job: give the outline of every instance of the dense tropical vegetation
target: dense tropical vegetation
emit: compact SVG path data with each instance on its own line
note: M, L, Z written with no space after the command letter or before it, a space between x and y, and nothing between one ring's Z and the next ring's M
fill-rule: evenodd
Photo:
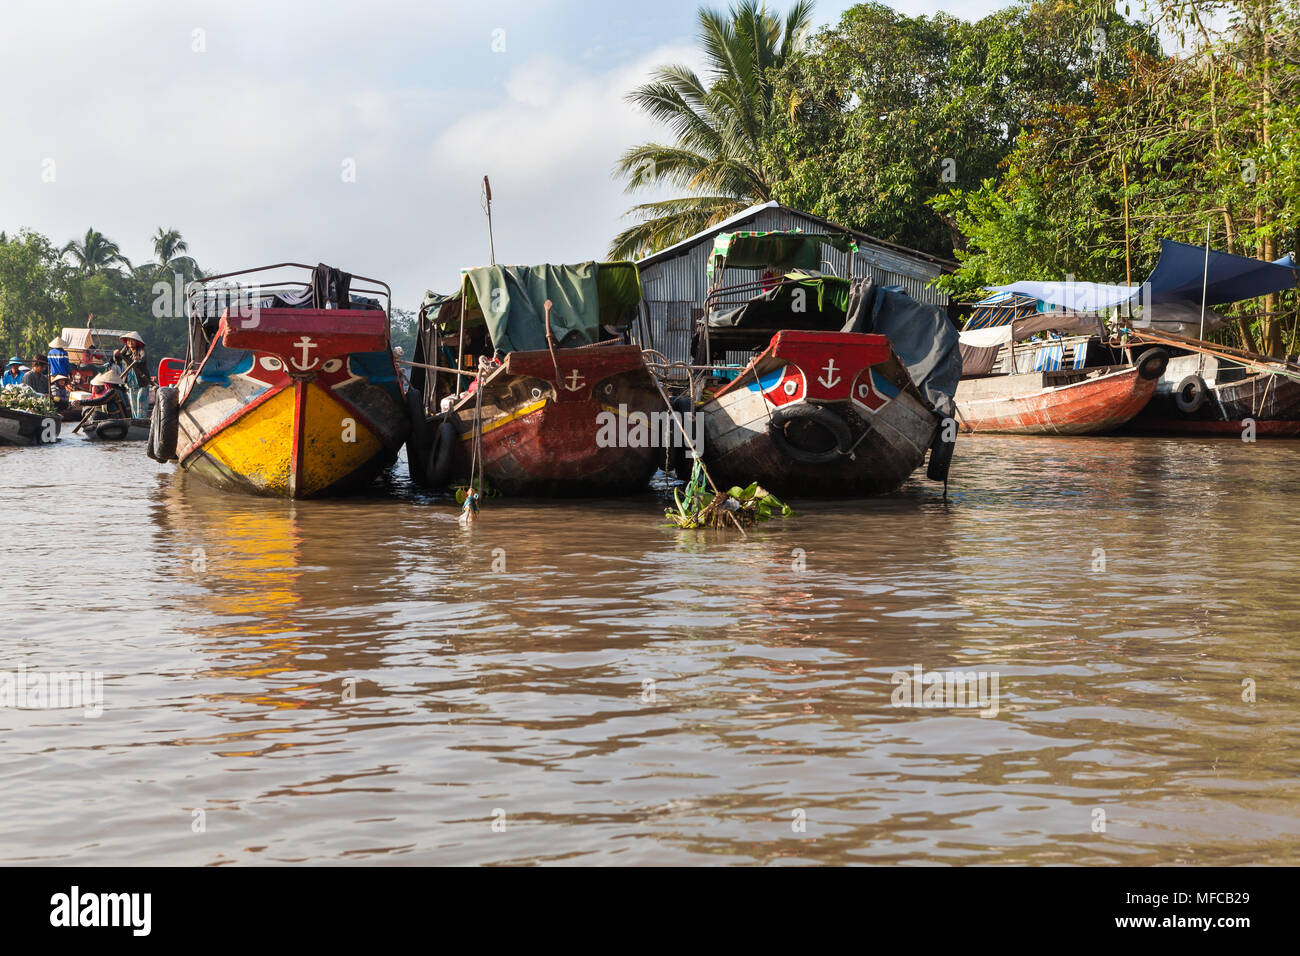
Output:
M26 228L11 236L0 231L0 351L28 358L46 351L47 343L64 327L85 327L90 317L97 328L135 329L146 339L153 355L185 354L185 324L175 306L177 284L202 275L178 230L160 230L153 242L158 261L135 266L122 254L118 243L92 227L83 236L57 248L46 236ZM160 289L165 285L169 291L164 300Z
M732 215L749 203L774 199L890 241L961 262L942 282L958 298L973 296L984 284L1072 276L1100 281L1141 281L1155 262L1160 237L1211 243L1217 248L1274 260L1300 246L1300 0L1155 0L1135 16L1096 0L1026 0L971 23L946 15L911 18L877 2L854 6L834 25L809 36L810 4L800 2L785 18L763 6L743 3L727 13L700 11L700 41L710 68L702 80L683 67L666 67L629 98L669 127L675 142L635 147L615 169L631 190L652 186L677 188L682 195L631 209L636 223L613 240L612 253L642 255ZM1230 335L1242 344L1276 354L1297 350L1296 292L1247 307Z
M151 239L154 261L133 265L122 253L118 243L92 227L83 236L58 247L45 236L27 228L10 235L0 231L0 350L5 358L15 354L27 359L47 351L47 343L65 327L85 327L90 316L96 328L130 329L141 332L155 360L167 355L185 355L186 327L179 304L186 283L205 274L190 252L188 244L178 229L160 227ZM396 308L392 310L393 343L412 351L418 322L414 312Z

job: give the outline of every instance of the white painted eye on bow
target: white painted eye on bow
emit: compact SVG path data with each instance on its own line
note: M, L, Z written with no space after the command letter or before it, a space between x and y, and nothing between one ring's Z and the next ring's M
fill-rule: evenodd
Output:
M534 399L539 399L542 395L541 389L537 387L533 387L531 391Z
M859 397L864 398L870 397L871 391L870 387L866 382L858 384L857 390Z
M272 371L277 371L283 369L283 363L280 358L273 356L261 356L260 363L265 370Z
M786 395L791 396L795 395L798 389L798 383L795 379L791 379L784 382L783 389Z
M322 369L323 372L330 373L334 372L341 368L343 364L342 360L338 358L334 358L327 361L323 364Z

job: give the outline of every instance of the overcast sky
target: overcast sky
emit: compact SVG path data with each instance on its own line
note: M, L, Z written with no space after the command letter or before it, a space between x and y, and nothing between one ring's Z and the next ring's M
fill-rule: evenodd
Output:
M111 237L135 261L153 258L149 238L159 226L179 228L205 269L224 271L281 261L323 262L391 282L397 306L415 308L425 288L452 289L460 268L487 262L487 239L480 203L481 176L491 175L498 261L521 264L599 259L634 201L609 174L616 157L631 144L666 135L622 100L658 63L692 61L696 0L532 0L316 2L67 2L5 0L0 31L0 230L31 226L60 244L93 226ZM971 19L1003 5L991 2L900 0L892 5L911 14L946 11ZM817 23L835 22L850 0L819 0Z

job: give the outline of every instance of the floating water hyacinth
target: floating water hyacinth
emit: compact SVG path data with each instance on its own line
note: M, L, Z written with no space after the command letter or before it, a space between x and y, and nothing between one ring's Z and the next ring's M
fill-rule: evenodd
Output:
M674 489L675 508L666 510L666 516L672 524L684 529L732 527L743 528L769 519L775 515L785 517L795 515L793 510L755 482L743 488L738 486L716 493L706 488L702 466L698 458L683 496L681 489Z
M39 394L25 387L9 385L0 390L0 406L8 409L42 415L53 415L57 413L55 406L48 397Z

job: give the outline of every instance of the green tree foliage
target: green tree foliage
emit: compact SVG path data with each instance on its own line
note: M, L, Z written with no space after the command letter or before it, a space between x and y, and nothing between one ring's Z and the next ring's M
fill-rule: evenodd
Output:
M1214 247L1270 260L1300 249L1300 18L1294 1L1260 0L1248 3L1176 3L1162 9L1156 23L1171 33L1183 29L1184 51L1173 57L1128 50L1132 67L1125 77L1097 84L1096 95L1086 104L1046 103L1021 134L1000 175L934 200L935 209L955 222L967 240L960 271L943 282L953 294L969 293L983 285L1023 279L1054 279L1072 275L1096 281L1139 281L1155 263L1161 236L1201 244L1207 236ZM1236 341L1275 354L1295 351L1296 323L1295 293L1241 306Z
M1052 104L1083 104L1092 101L1095 85L1129 72L1128 47L1155 52L1158 44L1150 30L1072 0L1014 5L971 24L951 16L910 17L879 3L860 4L847 11L837 25L815 36L806 54L785 65L775 85L781 108L766 141L772 164L786 170L772 192L781 202L911 247L948 257L965 243L955 219L929 203L954 188L972 188L996 174L1022 129Z
M0 231L0 351L29 358L47 351L48 342L65 327L85 327L91 315L95 327L138 331L147 342L152 363L166 356L185 356L187 328L183 305L185 284L204 275L178 230L160 228L151 239L156 261L132 268L116 243L93 228L81 239L56 248L46 236L26 228L11 236ZM414 312L395 308L391 314L394 344L406 345L409 359L418 322Z
M85 327L92 316L95 327L137 330L146 339L153 355L184 354L186 333L173 270L181 275L181 283L201 273L191 257L178 255L187 250L183 239L173 229L169 247L172 254L165 271L160 263L133 268L116 242L92 228L81 238L57 248L42 234L24 228L14 236L0 234L0 350L29 357L46 352L48 342L65 327Z
M620 158L614 173L627 179L628 193L652 186L666 186L685 191L684 197L635 205L626 216L640 220L614 238L609 251L610 259L636 258L669 245L726 218L752 204L770 199L777 173L764 146L774 107L772 80L776 72L796 57L798 45L811 25L812 0L797 0L783 18L755 0L745 0L725 14L704 8L698 11L699 39L708 67L703 79L687 66L671 65L658 68L651 82L633 90L628 99L669 128L675 139L670 143L648 143L631 148Z
M67 293L71 271L46 236L24 228L15 237L0 233L0 340L0 349L6 357L11 354L26 356L44 351L53 334L45 335L50 329L59 329L68 316Z

